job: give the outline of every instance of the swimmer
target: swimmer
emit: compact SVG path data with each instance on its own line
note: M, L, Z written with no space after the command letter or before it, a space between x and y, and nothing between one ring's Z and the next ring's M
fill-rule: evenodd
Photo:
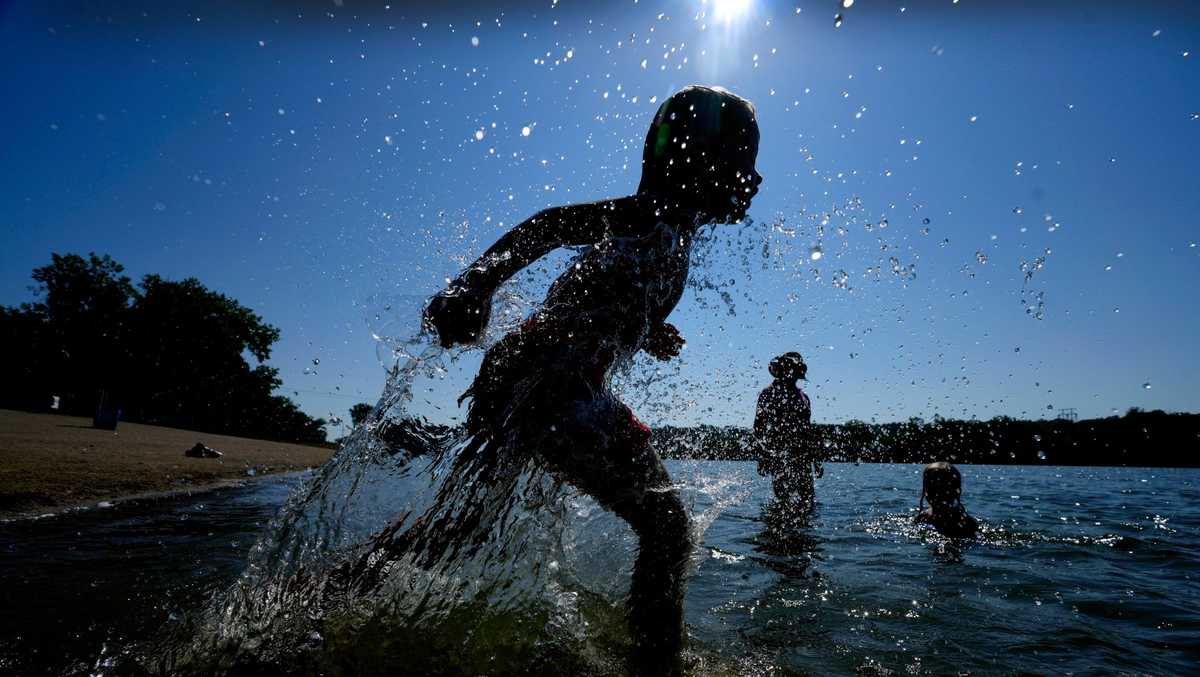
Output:
M809 397L798 386L798 381L806 379L807 367L799 352L788 352L773 359L767 369L775 380L761 392L758 401L754 429L759 451L758 468L760 473L772 477L776 500L785 506L805 511L812 510L814 499L813 475L823 477L823 467L816 455L811 422L811 405Z
M487 326L492 296L502 283L555 248L570 246L585 248L552 285L543 304L524 324L488 349L477 377L462 397L471 399L465 425L473 440L463 453L481 457L534 455L546 469L627 521L639 540L627 608L634 649L634 670L648 675L676 672L684 634L683 609L686 570L692 548L691 521L664 465L650 444L650 431L611 390L612 370L630 362L639 350L665 361L677 356L685 340L667 320L685 289L693 240L700 225L741 221L763 178L754 170L760 136L752 103L720 88L688 86L667 99L656 113L645 142L640 185L635 195L546 209L509 231L430 302L423 319L444 347L478 342Z
M915 519L916 523L930 525L942 535L953 538L971 538L978 532L978 522L967 513L961 501L961 474L955 466L946 462L929 463L924 469L922 490L919 506L920 512ZM930 508L923 510L925 498L929 499Z

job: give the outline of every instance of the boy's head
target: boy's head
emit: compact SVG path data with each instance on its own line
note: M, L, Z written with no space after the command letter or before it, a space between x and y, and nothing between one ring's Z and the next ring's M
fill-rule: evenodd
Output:
M763 178L754 170L760 138L754 106L749 101L720 88L693 85L684 88L664 101L651 124L644 148L642 180L638 192L656 194L676 200L678 206L699 211L707 221L731 222L742 219Z
M957 468L948 462L937 462L926 465L923 474L922 503L926 497L933 508L948 506L961 501L961 475Z
M769 373L777 379L792 381L806 378L807 367L800 353L792 351L778 356L771 360L768 366Z

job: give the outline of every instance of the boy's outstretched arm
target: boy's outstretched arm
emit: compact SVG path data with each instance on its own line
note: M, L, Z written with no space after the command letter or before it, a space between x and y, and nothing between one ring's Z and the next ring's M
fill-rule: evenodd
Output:
M432 299L425 310L423 319L425 326L437 332L439 343L444 347L473 343L480 338L488 322L491 296L497 288L516 273L554 249L562 246L590 244L600 241L607 232L618 235L638 220L631 212L638 209L637 197L552 207L542 211L511 229L444 289Z

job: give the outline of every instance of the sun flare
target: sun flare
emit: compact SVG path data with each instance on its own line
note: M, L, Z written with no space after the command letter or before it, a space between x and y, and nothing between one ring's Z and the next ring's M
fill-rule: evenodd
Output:
M748 12L752 4L752 0L711 0L712 15L715 20L730 23L745 16Z

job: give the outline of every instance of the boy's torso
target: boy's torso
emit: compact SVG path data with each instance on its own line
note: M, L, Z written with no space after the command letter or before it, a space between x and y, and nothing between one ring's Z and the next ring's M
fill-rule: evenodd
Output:
M691 236L674 227L659 222L642 235L610 237L583 250L551 287L532 329L545 341L560 343L562 348L572 353L592 351L601 351L612 359L632 357L639 349L647 334L664 321L681 298L688 276Z
M800 389L790 384L773 383L762 392L759 398L755 429L762 443L773 450L793 452L803 450L807 437L811 416L811 407L809 399Z

